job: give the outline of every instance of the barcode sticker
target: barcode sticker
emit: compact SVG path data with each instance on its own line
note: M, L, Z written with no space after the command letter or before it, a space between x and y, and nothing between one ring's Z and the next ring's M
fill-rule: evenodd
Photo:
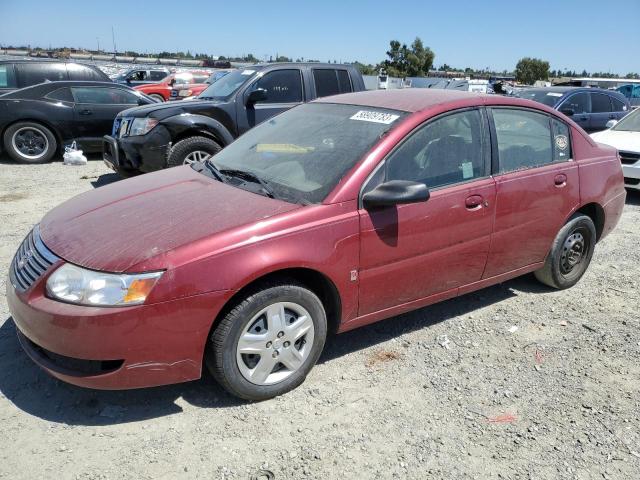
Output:
M373 122L373 123L390 124L400 117L394 114L372 111L358 111L357 113L350 117L350 119L355 120Z

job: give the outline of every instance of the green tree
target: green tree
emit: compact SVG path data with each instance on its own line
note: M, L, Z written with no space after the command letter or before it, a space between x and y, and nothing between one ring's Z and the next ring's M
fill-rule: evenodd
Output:
M435 56L434 52L428 47L424 46L422 40L417 36L410 48L396 40L390 40L390 48L386 53L388 58L381 65L390 76L399 77L421 77L427 75L429 71L432 67Z
M515 69L515 75L518 82L530 85L534 83L538 80L547 80L549 77L549 62L539 59L526 57L519 60Z

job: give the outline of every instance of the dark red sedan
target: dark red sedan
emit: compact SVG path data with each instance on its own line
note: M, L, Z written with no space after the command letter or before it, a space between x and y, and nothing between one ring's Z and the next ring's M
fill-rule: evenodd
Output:
M622 170L615 150L594 143L573 121L544 105L520 99L436 90L411 89L367 92L331 97L296 107L255 127L208 161L130 179L80 195L49 212L22 243L11 266L7 297L22 345L32 359L56 377L77 385L105 389L141 387L198 379L205 363L225 389L245 399L263 399L284 393L300 385L321 354L328 331L342 332L531 272L545 284L558 289L574 286L588 267L596 244L616 226L625 202Z

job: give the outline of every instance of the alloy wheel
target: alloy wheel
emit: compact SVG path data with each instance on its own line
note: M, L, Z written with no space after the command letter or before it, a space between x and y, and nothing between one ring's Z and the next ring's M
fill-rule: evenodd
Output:
M188 154L184 159L183 164L187 165L198 162L202 162L213 156L209 153L201 150L197 150Z
M13 148L25 158L32 160L37 160L46 155L49 147L49 142L44 132L34 127L23 127L15 131L11 140Z

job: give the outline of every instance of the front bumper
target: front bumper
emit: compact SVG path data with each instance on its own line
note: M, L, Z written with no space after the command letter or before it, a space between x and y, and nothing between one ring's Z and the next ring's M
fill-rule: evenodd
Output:
M625 187L631 189L640 190L640 162L633 165L622 165Z
M75 385L98 389L122 389L146 387L183 382L200 378L204 351L213 321L230 295L228 291L212 292L150 305L110 308L87 307L63 303L46 298L44 291L46 275L24 293L17 292L8 280L7 285L7 300L23 348L33 361L53 376Z
M103 160L111 169L136 170L143 172L150 172L165 168L167 155L171 145L171 138L169 133L164 127L159 125L145 135L115 138L109 135L103 136Z

